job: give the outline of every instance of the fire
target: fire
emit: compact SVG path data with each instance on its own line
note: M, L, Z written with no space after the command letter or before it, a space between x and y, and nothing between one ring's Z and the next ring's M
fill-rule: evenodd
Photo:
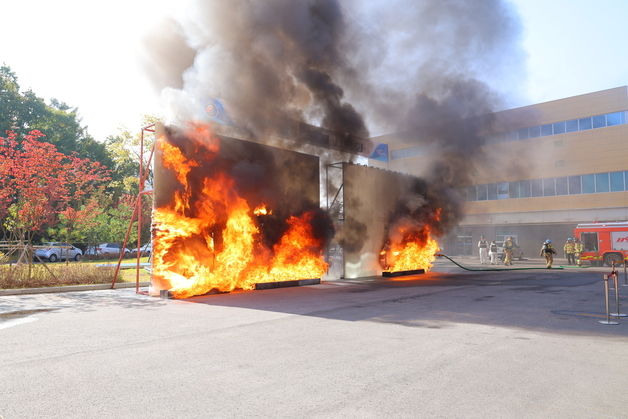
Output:
M225 291L254 289L255 283L301 279L320 278L328 268L323 258L324 243L314 234L313 223L315 215L312 211L293 215L280 221L285 229L273 245L264 239L263 222L274 213L266 204L252 205L243 197L239 195L234 179L224 170L202 178L202 183L198 182L198 172L193 183L191 175L195 167L201 169L203 162L188 156L178 147L168 143L166 139L160 137L158 145L163 157L164 167L172 171L180 188L175 191L172 202L154 209L153 281L160 289L169 289L175 298L183 298L207 293L213 290ZM213 158L218 153L219 141L203 129L196 127L190 137L195 145L194 155Z
M384 248L380 253L380 260L383 270L393 272L422 269L429 270L432 266L435 259L435 255L440 249L437 241L432 237L429 225L425 225L418 227L413 224L400 223L392 233Z
M272 214L272 210L268 210L265 204L262 204L254 209L253 213L258 216L265 215L270 215Z

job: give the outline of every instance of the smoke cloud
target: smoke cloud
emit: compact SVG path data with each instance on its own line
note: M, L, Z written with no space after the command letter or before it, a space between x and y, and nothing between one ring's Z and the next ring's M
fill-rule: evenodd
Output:
M336 0L271 0L262 2L238 1L193 1L189 16L181 19L180 25L185 30L188 45L195 50L195 63L182 74L184 85L182 90L170 89L164 84L158 85L172 103L180 120L190 120L197 116L190 109L203 109L212 97L222 99L228 106L229 116L242 128L246 129L254 136L260 138L277 134L294 133L302 120L327 129L337 134L335 147L341 148L369 135L364 119L351 103L345 101L345 92L338 82L339 75L351 71L350 63L346 60L343 42L348 25ZM181 62L174 58L168 66L167 75L176 72ZM162 67L164 60L156 60Z
M283 134L303 141L297 123L304 122L328 129L336 134L334 140L341 149L352 148L356 142L372 134L397 133L408 143L426 147L429 152L424 162L423 178L409 188L406 201L400 202L391 220L407 217L431 221L433 231L445 235L461 218L462 189L471 184L476 166L485 164L483 148L495 122L491 113L519 97L525 57L520 46L521 24L511 3L500 0L450 0L430 1L397 0L372 2L327 0L205 1L190 2L187 15L179 17L170 41L159 45L185 45L181 50L188 53L164 61L158 48L154 49L154 61L168 77L155 77L156 85L170 102L180 121L195 119L211 98L223 99L231 119L258 138ZM441 215L433 217L438 207ZM362 228L354 236L362 236Z

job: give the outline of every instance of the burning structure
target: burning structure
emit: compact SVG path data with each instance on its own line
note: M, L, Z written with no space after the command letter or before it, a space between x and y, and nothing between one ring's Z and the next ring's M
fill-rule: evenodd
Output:
M333 232L328 216L319 207L319 163L316 157L239 140L215 136L206 125L197 124L184 131L165 127L158 137L155 159L155 188L153 268L153 291L169 290L174 297L181 298L216 291L231 291L235 289L252 289L259 283L320 278L328 268L322 254Z
M435 207L426 195L426 184L418 178L400 173L360 165L345 163L342 167L342 189L339 193L342 204L342 222L336 238L343 251L343 277L354 278L378 275L384 272L392 272L430 269L438 248L436 238L440 235L441 207Z
M494 123L490 116L504 101L494 88L502 81L516 86L521 52L517 46L521 28L510 3L498 0L464 1L418 1L374 2L365 8L358 3L333 0L270 0L266 2L232 1L227 8L221 1L191 1L190 9L153 39L149 67L160 72L154 79L167 105L166 122L179 126L204 119L207 104L220 97L233 124L252 140L295 150L313 144L340 150L357 150L372 131L402 133L409 143L423 150L421 179L347 164L343 166L344 207L336 240L344 252L342 275L350 277L373 275L386 270L428 269L439 238L454 227L462 216L465 188L471 184L478 166L485 165L482 149ZM165 130L158 153L156 188L154 284L160 289L172 288L177 297L213 290L250 289L254 283L282 277L294 280L318 275L328 269L322 255L331 231L329 220L318 207L318 177L312 173L311 196L290 193L291 181L311 177L295 167L268 163L254 156L280 153L255 145L246 153L236 140L212 136L202 124L193 129ZM314 140L308 135L278 140L296 124L320 127L335 135ZM336 161L352 162L353 158L335 159L329 149L318 153L323 166ZM306 231L304 244L295 245L290 235ZM296 262L297 249L307 249L308 258ZM251 181L270 180L253 188ZM415 261L416 254L426 255L427 260Z

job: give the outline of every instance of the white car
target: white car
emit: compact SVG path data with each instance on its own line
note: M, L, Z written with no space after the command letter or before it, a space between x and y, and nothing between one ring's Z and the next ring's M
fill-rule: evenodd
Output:
M96 246L91 246L87 249L86 254L89 255L119 255L121 251L121 245L117 243L103 243ZM124 252L125 256L130 254L132 251L125 247Z
M152 242L147 242L149 243L144 244L140 249L141 254L150 256L152 252Z
M48 242L38 246L35 250L35 255L40 259L46 259L50 262L55 262L59 260L71 260L79 261L84 253L80 249L68 243L56 242Z

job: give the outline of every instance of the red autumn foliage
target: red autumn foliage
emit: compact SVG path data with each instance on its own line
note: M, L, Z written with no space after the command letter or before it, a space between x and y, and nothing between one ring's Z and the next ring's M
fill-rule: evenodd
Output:
M65 155L57 151L54 145L38 140L45 135L35 130L19 139L15 133L9 131L6 137L0 137L0 218L6 217L9 207L16 205L16 220L24 231L37 231L45 225L54 223L60 213L72 206L78 207L89 195L109 181L109 171L99 163L80 158L75 155Z
M94 199L90 199L85 205L78 209L68 206L65 210L60 211L59 215L62 215L68 227L74 228L81 224L85 228L90 228L95 227L98 223L97 218L102 212L99 203Z

